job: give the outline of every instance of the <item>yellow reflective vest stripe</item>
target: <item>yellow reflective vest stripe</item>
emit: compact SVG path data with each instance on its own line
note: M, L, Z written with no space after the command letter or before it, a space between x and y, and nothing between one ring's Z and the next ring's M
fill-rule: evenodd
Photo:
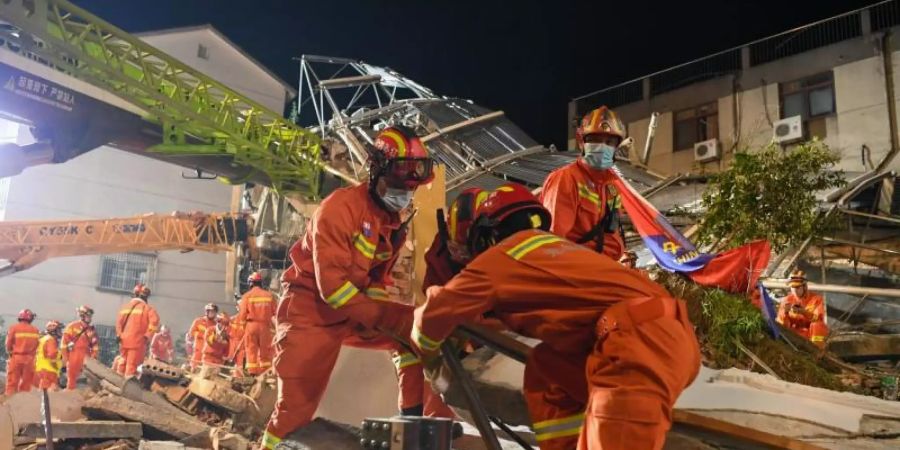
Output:
M52 372L59 376L62 365L62 351L57 351L56 358L51 359L46 357L44 350L50 339L56 339L51 335L46 335L40 338L36 357L35 368L36 371L43 371Z

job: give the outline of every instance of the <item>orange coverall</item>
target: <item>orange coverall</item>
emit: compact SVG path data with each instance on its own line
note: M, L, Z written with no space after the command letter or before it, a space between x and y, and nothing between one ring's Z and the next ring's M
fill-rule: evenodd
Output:
M150 343L150 356L155 359L165 362L172 362L174 354L174 344L169 332L164 333L160 332L154 335Z
M266 371L271 365L273 353L272 343L273 337L272 329L276 303L273 294L259 286L254 286L241 297L237 322L242 325L246 324L244 328L244 347L247 370L252 375L257 375Z
M604 170L597 170L590 167L580 158L575 161L552 172L545 181L540 195L542 203L551 213L551 231L555 234L577 242L603 220L605 214L614 210L622 215L621 200L611 181L614 176L610 169ZM602 232L592 240L581 244L599 251L602 241L602 253L617 261L623 254L625 248L622 234L617 229L608 233Z
M779 323L808 339L817 346L824 347L826 338L829 332L826 322L825 307L825 302L822 297L807 290L802 299L791 293L781 302L777 317Z
M234 376L244 376L245 358L246 353L245 349L244 338L245 329L244 325L235 321L231 321L229 327L229 343L228 358L231 359L235 368Z
M8 356L6 385L5 392L7 396L11 395L17 392L27 392L31 391L34 375L35 357L40 336L38 328L22 321L11 326L8 330L5 345Z
M610 258L543 231L527 230L513 235L482 253L445 286L429 288L426 303L416 309L411 341L425 352L434 352L457 325L490 314L520 334L542 340L529 357L525 367L524 392L541 450L602 449L661 449L672 420L671 411L678 396L698 374L700 362L699 347L685 305L637 271L625 268Z
M226 324L222 326L216 325L207 328L203 340L203 347L202 351L203 355L202 362L210 364L223 365L226 359L229 355L229 326Z
M62 354L66 362L67 374L67 390L74 390L76 386L78 378L83 370L84 359L89 355L93 358L97 358L100 350L99 341L93 326L85 323L79 319L68 324L64 330L62 338Z
M292 265L281 277L287 288L278 306L274 366L278 378L279 396L263 440L264 448L272 448L291 432L311 422L325 389L342 345L402 351L398 345L383 337L369 339L356 335L357 331L380 329L402 336L408 336L412 307L378 299L387 299L387 293L378 284L384 282L399 250L399 243L405 240L399 217L383 210L370 198L366 183L361 185L337 190L324 200L316 211L302 240L295 243L290 252ZM405 408L422 404L422 385L410 388L403 384L405 376L400 375L401 405Z
M192 324L188 334L193 343L192 348L192 353L190 363L191 368L194 369L199 365L203 358L203 351L205 344L206 331L210 328L215 327L216 323L215 319L209 319L205 315L195 319Z
M40 338L36 360L35 369L39 382L39 389L57 390L59 374L63 363L62 354L58 340L55 336L49 335L45 335Z
M120 374L126 376L134 375L138 366L143 362L149 340L158 330L160 320L155 308L140 298L133 298L120 309L116 325L116 333L120 340L120 353L124 360L124 367Z

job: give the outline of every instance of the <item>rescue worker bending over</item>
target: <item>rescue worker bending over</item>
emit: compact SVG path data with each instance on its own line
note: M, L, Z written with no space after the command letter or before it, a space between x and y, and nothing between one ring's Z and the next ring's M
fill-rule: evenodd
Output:
M167 325L162 325L159 332L154 335L150 343L150 353L151 357L157 360L168 363L172 363L174 356L174 343Z
M634 270L625 269L617 261L545 231L549 229L550 214L524 186L509 183L490 193L471 231L469 251L475 256L459 274L442 287L429 287L425 304L417 308L410 339L426 355L435 353L457 325L490 314L520 334L543 341L530 354L525 368L524 393L541 450L602 449L661 449L670 425L673 405L684 388L696 377L700 363L699 349L684 303L670 297L666 290Z
M821 348L825 347L825 340L829 332L826 320L826 307L824 299L820 296L809 291L805 271L797 270L790 275L789 285L791 292L781 303L777 317L779 323L811 341L815 345Z
M316 211L302 240L295 243L290 252L292 265L281 278L287 288L278 304L274 367L278 379L279 397L263 438L263 447L271 449L284 440L285 447L296 443L288 435L311 422L343 344L366 348L402 351L396 343L378 332L387 332L402 336L408 335L412 317L412 307L390 302L384 288L388 283L390 270L407 238L400 212L408 212L415 188L432 180L432 161L422 143L411 129L395 126L381 131L369 149L369 182L357 186L339 189L327 197ZM422 408L422 385L410 387L404 383L405 376L400 374L400 402L403 408ZM421 371L421 366L415 365L403 369Z
M159 323L159 317L155 309L148 303L151 292L149 287L139 283L134 289L134 297L120 309L116 325L116 333L120 343L120 350L122 361L120 374L127 377L135 375L137 367L143 362L149 340L158 329Z
M35 358L40 336L39 330L31 324L36 316L30 309L24 309L18 313L18 323L8 328L5 344L8 357L5 394L9 396L18 392L30 392L34 380Z
M230 332L229 319L226 313L221 312L216 315L216 321L215 325L206 329L203 346L203 357L202 362L205 364L211 364L217 366L223 366L228 355L229 347L229 334Z
M66 362L67 374L66 390L75 390L86 357L97 358L100 350L99 339L93 325L91 324L94 310L88 306L82 304L76 311L79 318L66 326L62 336L62 355Z
M246 358L247 370L251 376L263 373L271 367L273 352L272 343L276 302L272 293L263 288L263 279L260 273L254 272L248 278L248 283L251 288L240 299L238 316L236 321L243 329L243 352ZM235 353L239 350L236 346Z
M59 321L51 320L46 324L45 331L46 334L40 338L38 346L37 357L35 365L35 371L39 381L39 388L43 390L58 390L59 374L63 364L63 356L60 347L60 339L62 332L62 327Z
M195 319L192 324L189 330L187 340L192 341L191 353L189 353L191 369L196 369L202 361L206 333L208 329L214 327L216 323L216 316L219 311L219 307L213 303L207 303L204 308L204 315Z
M550 213L552 219L551 232L598 251L618 261L625 248L620 228L621 200L612 183L615 153L626 137L626 129L615 113L603 105L585 115L576 131L576 139L581 155L577 160L552 172L545 181L541 193L541 201Z

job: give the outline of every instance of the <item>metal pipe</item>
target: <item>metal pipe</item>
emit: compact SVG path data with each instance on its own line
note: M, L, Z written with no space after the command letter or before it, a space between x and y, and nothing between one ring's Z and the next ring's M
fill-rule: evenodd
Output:
M429 134L419 139L424 143L425 143L444 134L452 132L472 125L500 117L506 114L502 111L495 111L493 112L469 119L450 125L444 128L440 128L436 131Z
M821 241L845 245L876 251L894 255L900 255L900 251L884 248L882 248L868 244L855 242L841 239L824 237L820 238Z
M655 135L656 130L658 121L659 113L655 112L651 112L650 121L648 127L648 134L646 139L644 148L643 153L641 157L641 163L646 165L649 161L650 153Z
M881 48L885 78L885 84L890 132L890 136L891 148L886 156L879 164L876 170L880 172L886 169L894 158L900 149L900 142L898 142L898 123L895 96L894 75L892 55L893 51L892 46L892 33L890 29L887 29L881 39Z
M358 76L355 76L329 79L318 82L318 87L322 89L334 89L370 85L381 81L381 75L362 75Z
M444 360L456 382L460 384L468 406L469 412L471 413L476 426L488 450L502 450L501 446L487 414L483 407L477 391L457 355L458 350L446 340L441 346L441 352Z
M839 208L839 211L845 214L862 217L876 219L894 223L900 224L900 219L892 216L885 216L879 215L860 212L851 210L844 208Z
M811 281L808 285L808 289L815 291L839 293L858 295L866 295L887 297L896 298L900 298L900 289L874 288L813 283ZM788 279L767 279L762 281L763 286L772 289L788 289Z
M511 337L480 325L470 324L466 324L458 327L454 334L464 338L469 339L494 350L501 354L521 363L525 364L531 349L529 346Z

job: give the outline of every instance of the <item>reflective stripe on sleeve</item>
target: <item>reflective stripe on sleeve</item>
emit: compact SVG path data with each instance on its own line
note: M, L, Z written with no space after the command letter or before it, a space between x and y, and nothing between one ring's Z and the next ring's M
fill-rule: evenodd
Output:
M375 287L370 287L365 289L365 295L374 300L389 300L389 295L386 289Z
M405 368L414 365L421 363L419 359L414 353L406 352L397 355L392 358L392 360L397 370Z
M557 242L563 241L563 239L557 236L548 234L538 234L523 241L506 251L507 254L514 259L519 260L527 254L541 246Z
M264 449L270 450L274 450L275 446L282 441L282 439L272 434L268 431L266 431L263 436L262 443Z
M585 415L581 412L580 414L539 422L534 424L533 429L538 442L546 441L552 439L576 435L580 433L584 420Z
M376 245L368 241L360 232L354 235L353 243L354 247L368 259L373 259L375 255Z
M440 342L432 339L425 335L418 327L414 326L412 329L412 338L421 349L428 351L433 351L437 350L440 346Z
M331 307L336 309L341 307L345 304L355 295L359 292L359 289L354 286L350 281L347 281L327 298L325 300Z

